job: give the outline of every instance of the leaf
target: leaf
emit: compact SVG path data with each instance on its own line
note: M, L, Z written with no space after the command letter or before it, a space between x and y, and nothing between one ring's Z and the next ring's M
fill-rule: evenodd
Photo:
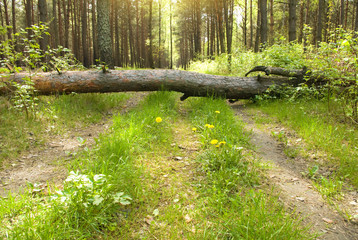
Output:
M158 216L159 214L159 210L157 209L156 208L153 212L154 217L155 216Z
M103 202L104 198L99 195L95 195L94 198L93 204L97 206Z

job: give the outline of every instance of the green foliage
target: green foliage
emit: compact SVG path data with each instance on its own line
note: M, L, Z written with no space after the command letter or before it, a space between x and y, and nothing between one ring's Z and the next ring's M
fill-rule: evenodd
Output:
M12 101L15 109L25 111L27 118L32 117L36 118L36 113L37 99L35 96L36 92L33 86L32 77L41 67L45 72L51 69L55 69L59 72L62 69L70 70L74 64L79 67L69 49L64 48L41 50L39 42L43 35L49 35L47 26L41 24L39 25L33 25L31 28L23 29L18 33L12 35L12 38L0 43L0 54L5 57L0 60L0 64L2 68L2 72L4 72L8 75L18 73L24 70L28 72L28 76L24 78L22 83L12 82L14 81L2 82L0 86L10 87L10 89L14 89ZM5 69L9 67L9 71ZM25 69L22 68L23 65Z
M6 200L1 199L0 204L4 203L8 204L7 211L2 213L4 228L0 231L0 235L9 239L58 239L83 238L92 236L93 233L112 228L120 224L119 218L123 216L124 206L130 204L131 198L122 192L116 192L108 179L108 176L101 174L91 176L71 172L65 181L63 190L59 190L54 193L50 193L48 198L32 198L28 195L22 195L23 201L20 201L9 194Z
M311 48L307 53L307 61L317 75L323 75L326 79L330 79L327 85L327 95L328 101L333 100L340 105L346 118L350 119L357 124L358 120L358 84L357 80L358 64L358 42L354 32L349 32L339 28L330 33L330 41L320 43L320 48Z
M266 48L262 52L262 56L261 65L275 67L281 67L287 69L301 69L305 66L304 53L303 48L301 44L293 43L287 43L285 38L282 37L274 42L276 43Z
M204 151L198 156L197 160L201 167L202 173L206 179L197 184L198 188L202 193L201 197L207 209L206 216L214 221L214 227L205 230L205 239L217 238L224 239L315 239L306 229L300 226L301 222L292 214L288 214L276 198L252 188L257 187L261 181L259 164L250 154L247 136L243 130L242 123L237 120L233 112L222 99L189 99L189 105L191 110L189 117L202 140ZM225 140L225 144L218 144L223 139Z

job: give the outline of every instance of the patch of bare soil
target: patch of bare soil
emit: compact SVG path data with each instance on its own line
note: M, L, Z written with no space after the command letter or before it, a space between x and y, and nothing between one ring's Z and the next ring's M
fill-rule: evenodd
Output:
M278 189L280 198L286 207L298 213L304 220L304 221L312 226L312 230L321 234L317 239L338 240L347 240L358 239L358 225L343 218L333 205L329 205L315 189L310 181L302 176L302 172L306 171L308 165L306 161L298 156L294 159L288 157L284 154L282 144L274 139L267 130L258 127L254 122L253 117L245 111L245 107L237 103L231 106L236 111L238 116L246 123L246 130L252 133L251 143L257 147L257 153L263 162L268 163L271 167L268 171L269 184L275 185ZM345 193L343 200L337 203L340 209L354 215L358 213L358 193L355 191ZM274 126L274 128L282 129L282 126Z
M9 191L16 193L23 191L29 183L32 184L38 184L40 188L46 188L47 183L61 184L66 177L67 177L68 171L65 165L66 162L71 160L76 152L79 151L85 147L89 148L95 144L95 139L111 125L110 119L103 119L101 123L91 125L81 128L72 129L64 134L62 135L49 136L44 148L42 149L32 149L26 152L20 157L7 162L5 169L0 171L0 196L6 196ZM135 93L122 107L121 113L124 113L137 105L143 97L147 95L146 93ZM82 137L83 141L78 139Z

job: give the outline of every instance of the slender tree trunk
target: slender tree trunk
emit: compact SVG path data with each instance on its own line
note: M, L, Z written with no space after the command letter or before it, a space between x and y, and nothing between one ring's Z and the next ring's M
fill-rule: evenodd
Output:
M169 68L172 69L173 67L173 41L172 32L173 34L172 25L172 0L170 0L170 64Z
M257 52L259 51L260 39L260 34L261 30L260 32L261 24L260 25L261 17L261 13L260 8L261 4L261 0L258 0L257 17L256 33L255 38L255 42L254 51Z
M92 34L93 56L93 60L95 64L97 64L96 60L97 61L99 57L98 54L98 50L97 33L97 28L96 11L96 1L94 0L92 0Z
M159 23L159 33L158 35L159 39L158 46L158 67L161 68L161 0L158 0L159 14L158 25Z
M99 53L101 61L108 65L110 69L111 68L114 68L113 57L112 41L110 31L109 12L110 14L110 1L108 0L102 0L97 2L97 19L98 35L98 39Z
M295 41L296 39L296 0L289 0L289 41Z
M57 2L58 7L57 11L58 9L58 25L59 29L58 30L60 39L59 37L59 43L62 47L64 45L63 42L63 31L62 20L61 5L61 1L59 0Z
M301 43L302 43L303 37L304 21L304 0L301 0L300 3L300 24L299 29L298 42Z
M274 14L273 7L274 1L272 0L270 0L270 39L269 41L271 46L274 42Z
M16 0L12 0L12 24L13 28L12 31L15 35L17 33L16 20Z
M83 4L82 9L82 41L83 59L83 63L84 67L88 68L90 65L89 61L89 57L87 37L87 0L81 0Z
M210 40L211 38L210 43L210 52L209 54L211 58L214 56L215 50L215 21L216 21L215 16L213 10L213 8L211 8L211 33Z
M136 57L135 58L135 54L134 43L135 43L133 35L132 25L131 20L132 22L131 5L131 1L129 0L127 2L127 9L128 23L129 37L130 53L131 57L130 62L132 67L134 66L134 62Z
M322 33L323 21L324 7L325 3L324 0L319 0L318 12L317 27L317 34L316 38L317 42L317 46L322 40Z
M70 0L67 0L67 4L65 0L63 0L63 4L64 22L64 46L65 48L69 48L69 25L70 21L69 14L69 4Z
M149 66L150 68L154 68L153 53L153 45L152 28L152 10L153 0L149 0L149 22L148 29L149 47L148 54Z
M260 0L260 15L261 19L260 34L261 42L262 44L266 44L267 42L267 0Z
M253 45L253 6L252 1L254 0L250 0L250 37L249 48L252 49Z
M31 28L32 22L32 9L31 0L26 0L25 8L26 22L26 27L29 28ZM28 31L28 37L30 40L32 33L32 31L30 29L26 30Z
M196 56L199 55L200 55L201 51L201 4L200 0L195 0L194 3L194 25L194 45L195 49L194 51Z
M348 12L349 6L349 1L347 0L346 3L346 7L345 8L346 12L345 13L344 28L347 29L348 27L348 18L349 10Z
M344 8L344 0L341 0L340 3L340 12L339 25L342 27L344 27L344 16L345 18L344 13L345 13Z
M247 47L247 0L245 0L244 3L244 12L243 27L243 36L245 50Z
M120 38L119 29L120 31L119 22L119 14L120 16L119 10L118 1L116 1L113 6L115 15L114 20L114 59L113 59L115 67L116 66L121 66L120 55Z
M1 26L4 27L3 14L2 7L0 3L0 12ZM3 37L0 33L0 41L3 41Z
M54 47L57 48L59 44L59 34L57 29L58 29L57 12L57 0L52 0L52 16L53 18L51 23L52 29L52 36L53 40L52 42Z
M354 31L357 32L358 32L358 0L355 0L355 20Z
M145 42L146 41L145 32L146 21L145 20L145 14L144 7L142 7L141 10L141 27L141 57L142 55L141 62L141 67L146 67L147 65L147 54Z
M47 22L47 5L46 0L38 0L38 10L39 8L40 21L42 24ZM47 50L48 44L48 35L46 34L44 34L40 37L42 37L39 42L40 44L40 49L41 49L43 53ZM47 59L43 59L46 61L47 61Z
M5 21L7 27L8 25L7 31L7 35L8 39L12 39L12 32L10 27L9 29L10 23L8 11L8 7L7 0L3 0L4 7Z

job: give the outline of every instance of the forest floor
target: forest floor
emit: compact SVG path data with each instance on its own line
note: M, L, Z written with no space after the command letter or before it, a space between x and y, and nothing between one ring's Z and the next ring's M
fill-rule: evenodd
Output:
M247 111L245 106L239 103L232 106L238 115L246 124L246 130L251 132L251 142L257 149L257 153L259 158L270 165L267 171L267 176L268 184L276 187L282 202L290 209L301 215L306 223L312 225L312 230L323 234L321 239L335 239L339 240L346 239L357 239L358 235L358 227L357 223L348 222L343 216L346 213L353 215L358 213L358 191L348 191L344 193L344 198L339 201L331 200L330 205L315 188L312 182L308 179L303 177L302 173L306 172L310 161L298 155L294 158L287 157L284 151L284 144L274 139L270 132L275 131L280 131L284 130L290 132L291 141L298 142L302 141L293 131L286 128L276 122L272 122L261 125L255 123L256 115L265 115L262 117L269 117L258 111L254 113Z
M343 199L339 201L331 200L330 205L316 189L310 180L303 176L302 172L307 171L307 161L298 155L294 159L286 156L281 142L277 141L271 134L272 131L284 128L279 123L259 124L255 123L255 115L264 113L248 111L244 104L239 102L232 105L236 115L246 123L246 130L251 132L251 144L255 146L257 157L269 166L266 172L267 180L266 184L278 192L280 199L289 210L295 212L304 218L304 222L312 227L312 231L322 234L318 239L341 240L358 239L358 224L344 219L344 214L358 215L358 191L349 191L344 193ZM49 136L45 148L29 150L20 157L5 163L4 170L0 171L0 196L5 195L7 191L18 192L25 188L28 182L41 184L44 189L48 183L61 184L68 174L65 162L70 161L77 152L84 148L93 146L97 137L112 125L110 119L104 119L101 123L93 124L83 128L73 129L67 133L60 136ZM152 166L154 175L152 181L156 181L160 189L169 188L176 189L174 198L184 195L194 204L188 204L189 208L195 206L195 191L188 188L195 167L194 162L190 160L197 150L198 146L180 146L181 139L176 139L177 144L182 151L187 152L185 158L173 156L167 156L160 158ZM148 216L137 230L135 238L144 237L146 230L153 220L152 216ZM135 107L145 94L140 94L128 99L125 110ZM189 231L196 231L194 221L189 215L185 215L185 221L193 225ZM290 137L297 142L304 141L291 132ZM164 212L167 199L161 203L159 211ZM179 138L186 137L184 133L175 135ZM78 142L78 137L85 139L85 143ZM188 142L195 143L194 139ZM156 172L155 169L162 169ZM179 126L178 130L183 129Z

